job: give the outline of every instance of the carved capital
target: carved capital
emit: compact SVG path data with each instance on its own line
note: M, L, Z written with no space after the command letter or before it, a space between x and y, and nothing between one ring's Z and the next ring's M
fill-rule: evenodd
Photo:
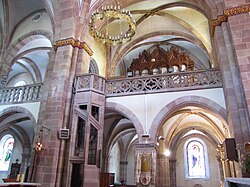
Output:
M227 17L232 16L245 13L250 12L250 4L246 4L248 5L239 6L241 7L236 7L224 10L224 15L229 16Z
M71 37L72 38L68 38L56 41L54 45L54 49L57 50L57 48L62 46L71 45L72 47L76 47L80 49L84 49L89 55L90 56L94 55L93 54L93 53L92 49L88 46L86 42L81 42Z
M215 28L217 26L221 25L222 22L226 22L228 19L228 17L236 15L245 13L250 12L250 4L246 4L248 5L245 5L237 7L230 8L223 11L223 15L221 15L217 16L217 19L214 19L210 21L210 25L211 33L210 31L211 36L214 36Z

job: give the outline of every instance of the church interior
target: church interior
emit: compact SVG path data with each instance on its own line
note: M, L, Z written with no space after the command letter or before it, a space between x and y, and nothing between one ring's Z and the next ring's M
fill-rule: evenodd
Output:
M250 0L126 0L0 0L0 186L17 182L32 186L53 187L144 187L226 187L225 179L237 179L239 183L250 176L250 43Z

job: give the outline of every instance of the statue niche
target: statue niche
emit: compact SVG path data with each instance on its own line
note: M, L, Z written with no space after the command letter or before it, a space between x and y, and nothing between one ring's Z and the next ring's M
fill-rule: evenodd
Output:
M130 66L127 70L128 75L131 76L139 76L150 75L168 73L190 71L194 70L194 63L192 59L185 52L181 53L177 47L173 46L167 51L158 46L156 46L156 48L150 53L151 52L145 50L141 53L140 53L138 58L134 59L133 60Z

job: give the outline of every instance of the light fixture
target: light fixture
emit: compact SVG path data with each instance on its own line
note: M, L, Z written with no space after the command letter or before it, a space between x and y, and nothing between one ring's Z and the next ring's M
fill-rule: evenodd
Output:
M104 43L108 43L112 45L116 45L118 44L127 42L131 40L132 36L134 36L136 27L136 23L134 19L133 21L132 15L129 11L123 8L121 8L119 2L118 5L108 5L102 6L101 10L97 10L92 13L89 23L89 31L90 33L95 39ZM115 20L119 21L119 24L117 24L119 28L119 34L117 34L110 32L109 27L110 23ZM96 23L99 21L106 22L106 29L102 29L99 24L99 29ZM127 25L128 23L128 29L125 31L122 30L122 22L126 22Z
M36 142L35 145L35 151L39 154L43 149L43 144L40 142Z
M35 147L34 148L36 153L39 154L44 150L44 147L42 143L44 129L50 132L50 129L49 128L45 126L41 126L39 132L38 131L38 136L35 143Z
M164 153L165 156L169 157L171 155L171 151L168 149L166 149Z
M163 136L159 136L158 139L159 140L164 140L165 138Z

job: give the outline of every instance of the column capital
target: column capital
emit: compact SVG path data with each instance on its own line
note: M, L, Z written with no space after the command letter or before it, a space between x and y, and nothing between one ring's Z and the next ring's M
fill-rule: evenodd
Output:
M54 45L54 49L57 50L57 48L62 46L71 45L72 47L76 47L80 49L84 49L89 55L90 56L92 56L94 52L93 51L86 42L81 42L77 40L76 40L72 37L68 38L67 38L56 41Z
M137 149L152 149L157 150L157 145L153 143L148 143L150 144L136 144L135 147Z
M240 14L241 14L245 13L250 12L250 4L248 4L240 6L227 9L226 9L223 11L223 15L218 15L217 18L210 21L211 35L212 36L214 36L215 28L217 26L221 25L222 23L227 21L228 19L228 17L233 16Z

